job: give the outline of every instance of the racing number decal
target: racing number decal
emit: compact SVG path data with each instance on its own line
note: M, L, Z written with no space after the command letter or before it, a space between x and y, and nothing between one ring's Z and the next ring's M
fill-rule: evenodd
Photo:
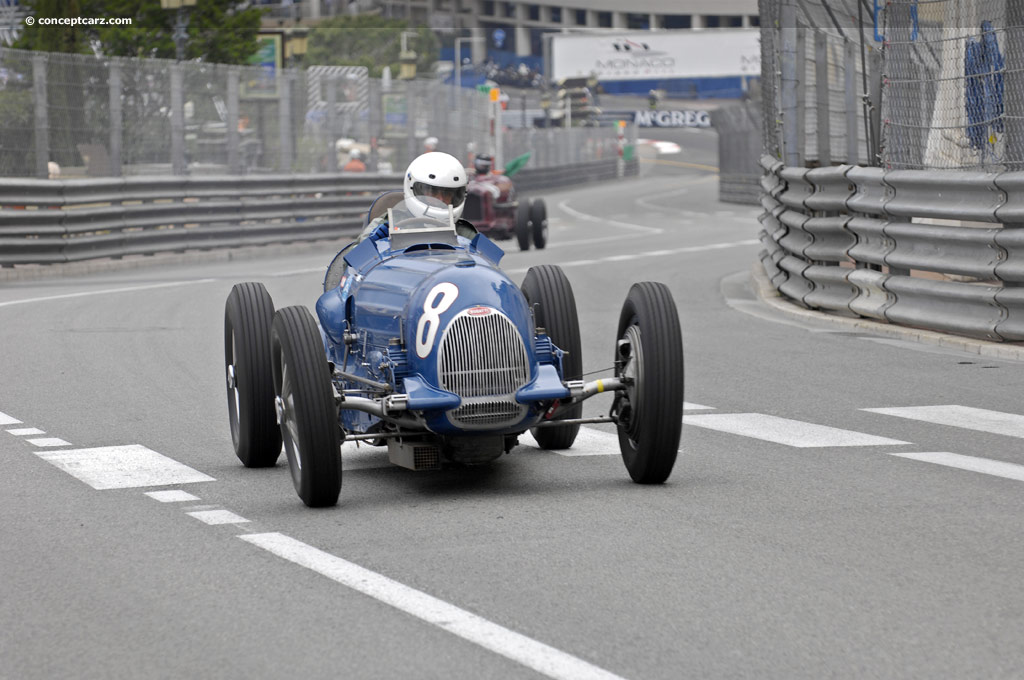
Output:
M457 286L449 282L443 282L434 286L425 298L423 312L419 320L416 331L416 353L421 358L426 358L429 354L440 324L440 315L450 308L457 298L459 291Z

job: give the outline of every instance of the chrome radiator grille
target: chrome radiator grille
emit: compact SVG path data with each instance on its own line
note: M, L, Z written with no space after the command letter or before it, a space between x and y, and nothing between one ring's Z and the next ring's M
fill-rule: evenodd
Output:
M449 412L449 418L458 425L472 429L494 427L517 422L525 415L526 407L515 402L515 392L529 380L529 363L523 340L513 323L497 310L484 307L475 307L461 313L454 318L445 331L439 346L439 372L441 387L462 397L462 405Z

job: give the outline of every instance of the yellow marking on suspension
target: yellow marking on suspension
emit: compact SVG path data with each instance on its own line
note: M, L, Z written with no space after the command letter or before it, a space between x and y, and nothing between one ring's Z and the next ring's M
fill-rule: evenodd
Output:
M603 380L597 380L597 388L598 393L602 393L604 390Z

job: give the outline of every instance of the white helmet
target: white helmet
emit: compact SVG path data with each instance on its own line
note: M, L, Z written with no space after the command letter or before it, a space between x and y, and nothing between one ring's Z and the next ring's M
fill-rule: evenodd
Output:
M437 137L431 136L425 139L424 143L424 147L429 151L433 151L437 148L439 141Z
M467 181L467 173L461 162L451 155L441 152L428 152L414 159L407 169L404 181L405 205L415 216L425 216L443 220L447 219L447 206L451 205L455 220L461 216L465 204ZM437 203L438 199L448 205L442 207ZM424 198L435 199L428 202Z

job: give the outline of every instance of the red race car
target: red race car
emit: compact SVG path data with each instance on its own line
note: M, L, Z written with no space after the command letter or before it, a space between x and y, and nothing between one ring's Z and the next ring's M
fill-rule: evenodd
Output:
M490 157L478 156L474 162L476 176L471 178L468 184L466 201L462 216L491 239L503 240L515 237L521 250L528 250L531 243L538 249L544 248L547 242L548 230L545 202L541 199L526 200L518 197L512 179L505 175L491 173Z

